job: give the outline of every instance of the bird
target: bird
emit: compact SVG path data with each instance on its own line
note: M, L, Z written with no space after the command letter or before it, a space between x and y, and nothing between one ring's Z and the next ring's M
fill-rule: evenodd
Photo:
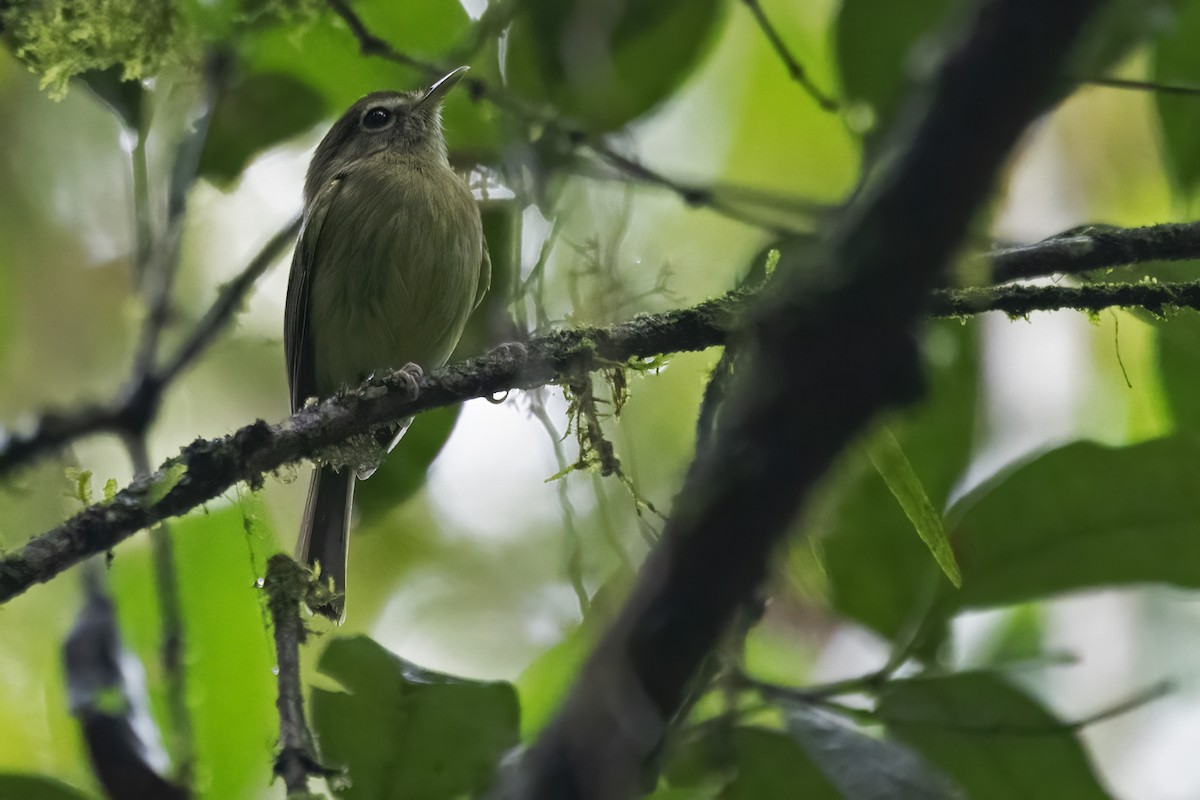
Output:
M478 207L467 183L449 164L441 116L442 101L468 69L458 67L422 91L376 91L358 100L335 122L315 150L306 174L301 227L291 266L285 307L284 344L292 414L313 398L325 398L385 370L402 369L415 377L446 362L459 340L471 312L480 304L490 284L491 266ZM318 463L314 469L297 543L297 560L310 566L333 591L329 600L311 609L339 623L344 619L349 527L356 469ZM390 452L407 426L403 423L399 432L380 439Z

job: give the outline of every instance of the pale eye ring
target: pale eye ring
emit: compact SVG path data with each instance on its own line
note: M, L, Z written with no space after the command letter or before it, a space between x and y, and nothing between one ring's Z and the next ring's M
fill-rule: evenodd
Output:
M381 106L377 106L369 109L365 112L362 118L361 124L364 129L372 131L382 130L390 126L394 120L394 114L390 109Z

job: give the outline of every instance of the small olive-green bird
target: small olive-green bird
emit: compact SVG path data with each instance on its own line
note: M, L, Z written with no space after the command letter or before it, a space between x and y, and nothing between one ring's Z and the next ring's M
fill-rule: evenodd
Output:
M285 314L285 349L293 413L311 397L325 397L358 384L373 373L414 365L430 370L445 363L458 341L471 311L479 304L489 285L491 269L477 206L465 181L449 165L442 126L441 105L446 94L468 70L461 66L421 92L375 92L359 100L335 123L316 149L305 180L303 222L291 268ZM317 611L338 622L343 618L350 514L356 470L318 466L313 475L298 541L298 557L331 581L338 597Z

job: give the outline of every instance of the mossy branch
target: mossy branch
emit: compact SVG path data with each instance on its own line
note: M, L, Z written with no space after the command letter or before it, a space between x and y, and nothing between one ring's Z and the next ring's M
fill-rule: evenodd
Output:
M579 374L611 368L612 364L722 345L738 330L740 318L756 294L734 293L685 309L642 315L612 326L558 330L532 339L521 347L503 347L485 356L447 366L422 380L420 398L409 400L403 388L384 379L306 409L273 426L259 420L224 438L195 441L151 476L138 478L108 502L96 504L0 560L0 603L22 593L33 584L46 581L91 554L103 552L143 528L184 513L216 497L241 481L259 487L264 475L395 420L478 397L578 379ZM929 309L935 316L957 317L995 310L1018 316L1041 310L1071 308L1092 312L1113 306L1140 307L1161 315L1175 308L1200 309L1199 281L1180 284L1105 284L1081 286L1007 286L991 288L935 291ZM6 450L0 445L0 474L5 470Z
M485 356L447 366L420 380L420 397L411 399L405 382L386 377L303 410L274 426L259 420L224 438L194 441L152 475L136 479L109 502L95 504L0 560L0 603L9 600L38 582L45 582L90 555L106 551L143 528L184 513L216 497L241 481L258 488L266 474L384 425L427 410L515 389L532 388L621 362L666 353L701 350L724 342L736 325L744 300L739 296L726 296L691 308L654 315L642 315L617 325L558 331L535 337L521 346L502 347Z

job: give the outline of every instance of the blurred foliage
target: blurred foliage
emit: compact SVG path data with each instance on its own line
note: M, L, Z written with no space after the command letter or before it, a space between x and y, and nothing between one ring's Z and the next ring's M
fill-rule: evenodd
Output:
M175 4L166 0L55 0L18 0L2 10L5 27L15 46L15 53L41 74L41 85L60 97L65 92L69 79L93 70L101 71L120 66L123 80L134 80L153 76L165 68L185 62L193 44L181 30Z
M1090 761L1071 728L1022 692L994 674L967 671L954 675L893 681L880 695L879 715L889 730L946 772L974 800L1001 800L1005 798L1105 798L1109 796L1094 777Z
M87 796L67 785L57 781L36 776L10 775L0 775L0 796L25 800L84 800Z
M1083 441L1058 448L973 491L948 510L948 526L965 575L962 591L943 593L949 614L959 607L1011 605L1080 588L1154 582L1200 589L1200 499L1191 491L1200 479L1200 440L1179 435L1114 449ZM1052 496L1046 492L1046 486L1056 487Z
M787 729L835 785L843 797L865 800L947 800L961 795L961 790L923 760L917 752L892 739L871 736L825 711L810 707L799 706L788 713Z
M494 284L457 352L462 357L549 325L598 324L704 300L761 273L780 224L820 235L823 222L866 176L911 90L928 72L968 5L964 0L760 2L763 13L811 79L839 99L840 111L827 113L795 82L746 5L729 0L432 0L420 4L359 0L347 6L394 57L370 56L343 17L318 0L233 0L135 3L130 0L19 0L0 4L8 55L0 56L0 300L0 421L19 428L34 408L106 396L123 383L144 309L134 283L135 215L160 228L174 149L192 128L203 63L219 60L214 108L193 187L168 341L178 341L252 249L298 206L305 156L326 123L368 90L426 86L437 71L468 63L471 79L449 97L444 114L451 156L481 194ZM1128 776L1127 751L1149 738L1081 739L1063 688L1042 670L1013 674L1012 661L1045 659L1061 641L1061 597L1120 586L1139 625L1168 626L1138 601L1157 584L1194 604L1200 583L1198 459L1200 324L1190 310L1135 326L1058 328L1035 316L1034 330L1078 345L1048 370L1079 391L1072 399L1046 391L1048 353L1025 349L1020 367L1004 359L1024 321L940 321L923 331L927 400L888 416L843 455L811 501L781 562L762 620L722 649L712 683L674 727L645 790L656 798L1102 798ZM374 478L359 486L346 635L314 638L303 656L322 761L349 773L328 788L338 797L462 798L485 790L508 749L531 741L552 717L662 524L645 500L666 511L693 454L696 409L718 354L669 355L622 375L621 409L599 390L591 418L620 463L623 481L583 470L546 482L579 456L561 391L423 414ZM170 524L186 624L185 664L196 736L197 796L225 800L280 797L269 770L278 731L272 644L257 582L272 551L290 548L303 501L303 469L289 469ZM1171 205L1189 208L1200 180L1200 97L1184 92L1137 93L1093 88L1069 98L1025 144L977 237L1037 238L1080 223L1144 224ZM67 705L57 653L80 600L71 575L14 600L0 620L0 798L98 797ZM275 269L250 296L236 322L170 390L150 442L159 460L197 435L215 435L287 410L280 338L284 270ZM1123 75L1200 88L1200 0L1113 1L1074 54L1070 78ZM122 443L102 436L0 484L0 537L10 550L79 508L84 474L93 490L130 477ZM168 725L158 597L144 536L115 549L109 573L125 641L142 662L157 724ZM994 454L1008 396L1032 397L1026 427L1056 415L1069 423L1035 433L1024 451ZM626 163L636 181L615 182L584 144L630 156L681 185L663 185ZM1149 641L1107 633L1107 660L1168 661ZM1110 279L1191 279L1196 265L1146 265ZM1133 153L1162 154L1161 171L1121 166ZM146 155L146 190L139 200L129 151ZM792 690L830 678L849 683L813 696ZM1099 173L1120 175L1130 184L1090 193ZM1195 715L1194 692L1164 701ZM713 209L683 184L712 185ZM740 672L781 686L731 685ZM1113 350L1143 399L1129 398ZM845 641L857 637L869 653L846 656ZM982 615L995 621L972 646ZM1168 668L1196 663L1194 647Z
M472 682L426 670L397 657L365 637L333 639L326 647L317 668L340 683L345 692L314 690L312 698L312 723L328 766L347 770L351 783L337 796L349 798L446 798L470 796L489 787L495 767L506 751L517 743L518 709L516 691L504 682Z
M1177 192L1186 197L1192 196L1200 182L1200 157L1194 143L1200 132L1200 105L1185 96L1176 96L1166 93L1160 93L1155 96L1158 113L1160 117L1164 156L1169 176ZM1192 45L1200 31L1200 5L1189 1L1180 5L1178 16L1159 38L1153 50L1153 80L1167 84L1200 85L1196 77L1200 74L1200 56Z
M720 0L568 0L520 0L506 47L505 72L513 88L531 100L549 101L559 115L578 121L591 131L612 131L646 112L669 96L693 69L712 39L726 5Z

